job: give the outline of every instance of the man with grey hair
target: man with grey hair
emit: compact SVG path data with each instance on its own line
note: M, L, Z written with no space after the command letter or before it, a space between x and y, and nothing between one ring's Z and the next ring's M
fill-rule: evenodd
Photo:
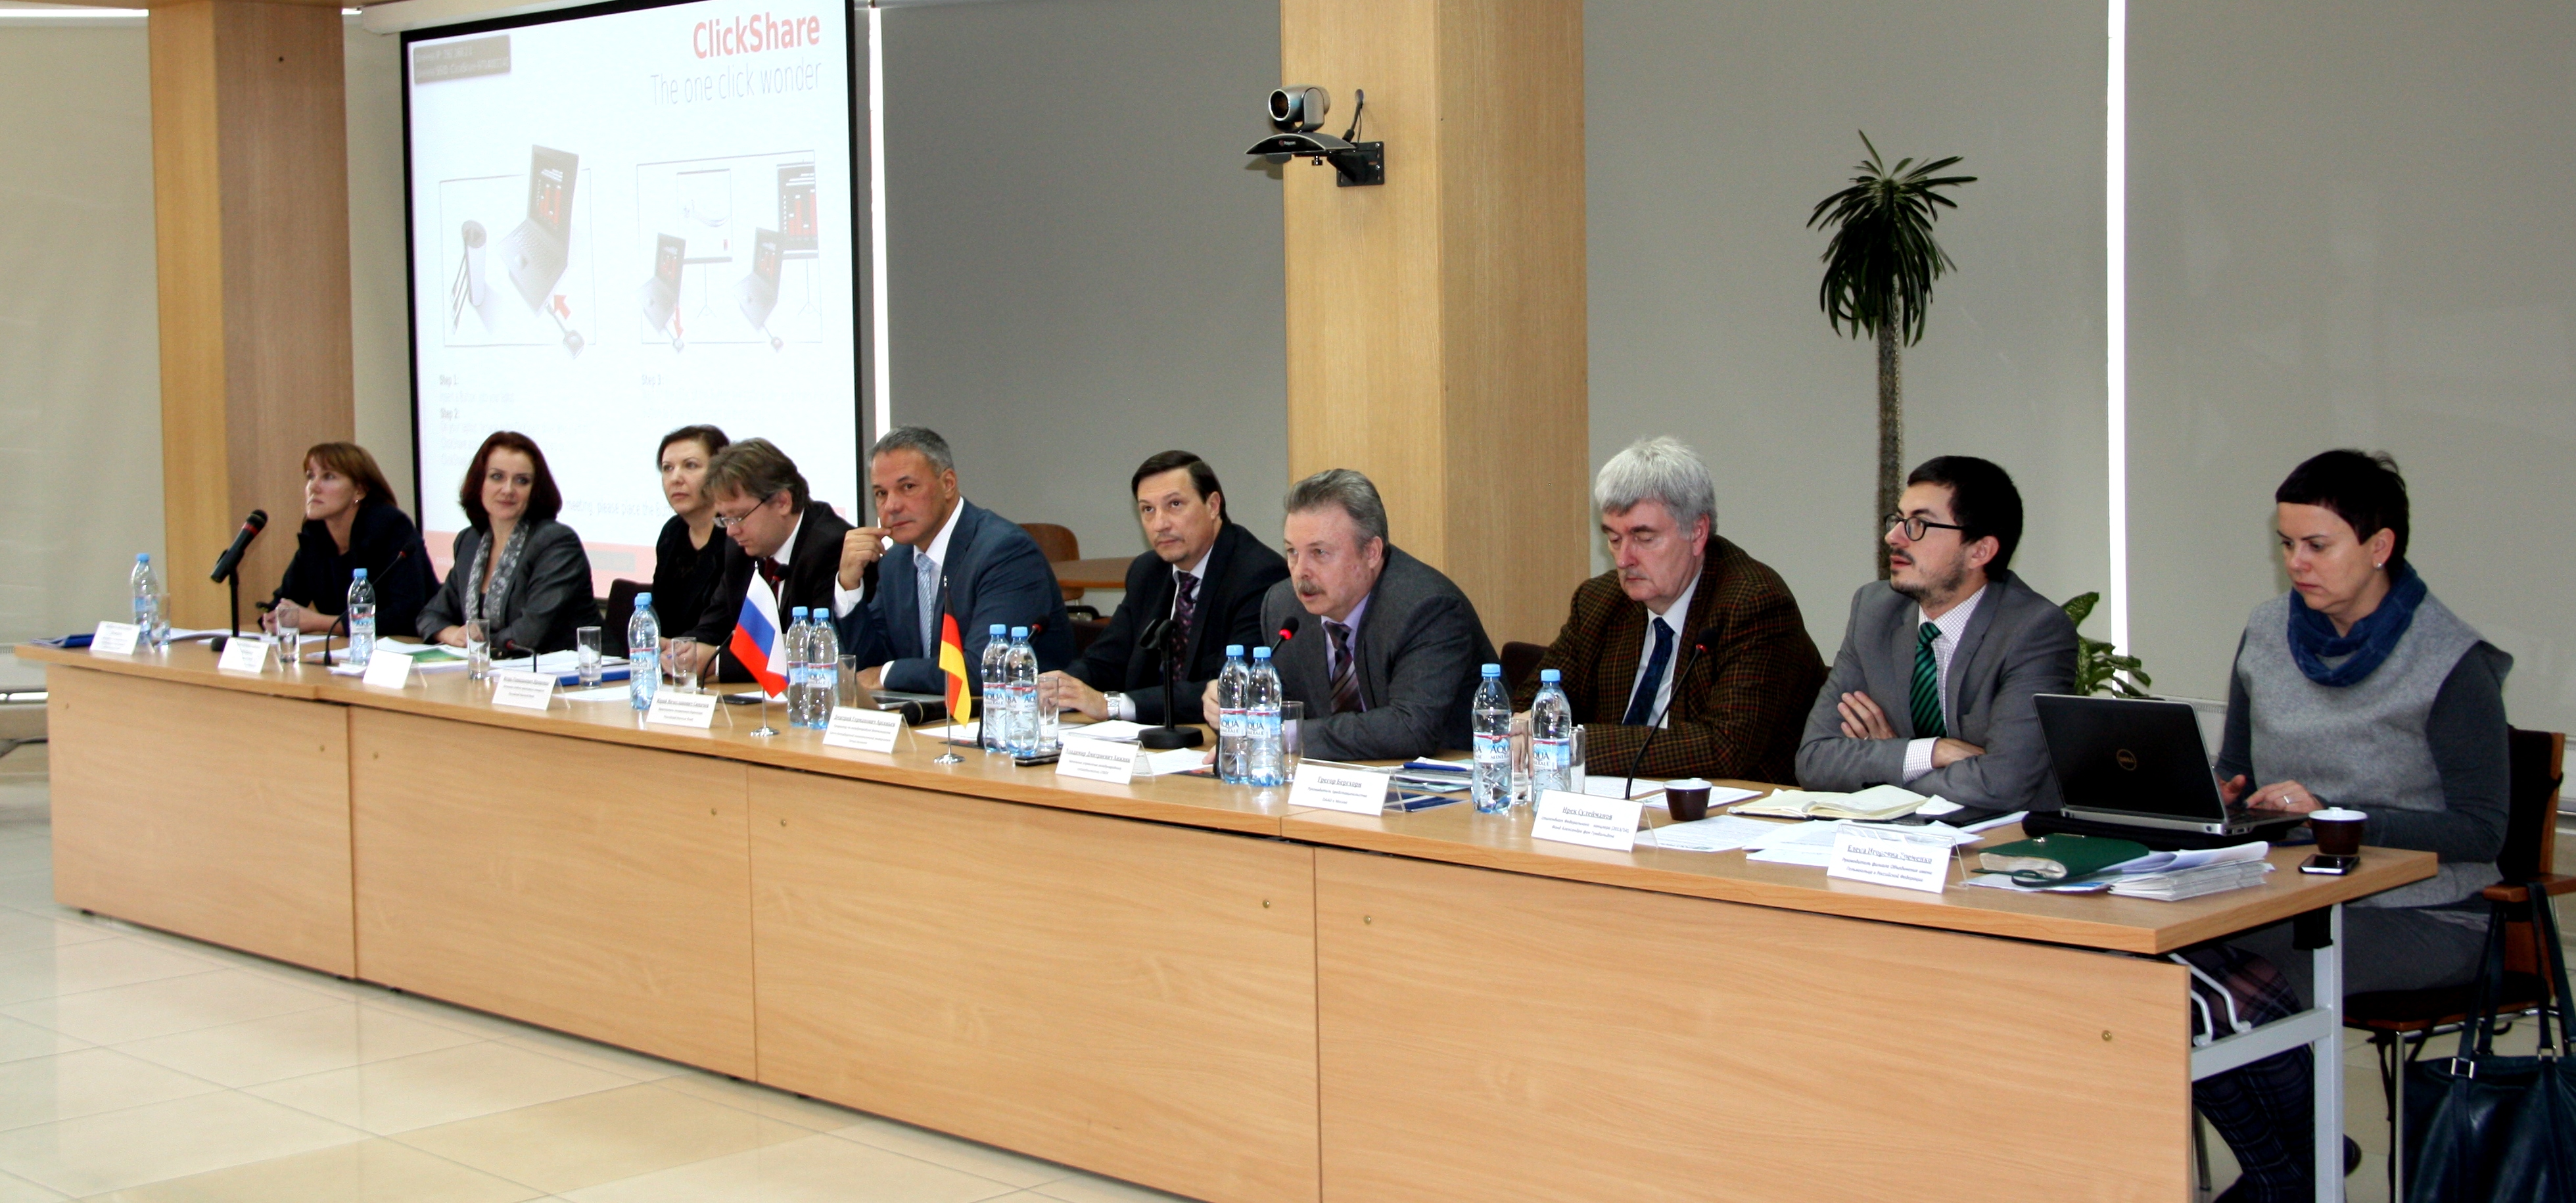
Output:
M1568 619L1538 665L1559 670L1576 722L1586 725L1586 760L1594 777L1627 773L1655 727L1664 728L1637 774L1792 782L1803 722L1826 673L1794 598L1777 573L1716 533L1714 485L1708 469L1688 446L1669 436L1641 439L1611 458L1597 476L1592 496L1614 568L1576 588ZM1534 678L1515 687L1516 729L1524 726L1539 684Z
M981 691L980 663L992 626L1029 627L1041 670L1062 669L1073 657L1072 637L1059 583L1041 549L1021 527L963 498L948 443L928 427L900 427L885 433L870 450L871 489L879 525L849 530L840 548L838 585L866 593L866 604L851 611L841 631L842 650L857 657L863 687L915 693L943 693L946 679L937 662L943 617L956 618L972 693Z
M1470 707L1480 665L1496 658L1470 600L1443 574L1390 544L1384 503L1368 477L1349 469L1328 469L1297 482L1284 499L1285 554L1291 577L1269 588L1262 605L1263 631L1285 632L1274 657L1287 700L1305 703L1304 754L1331 759L1403 759L1470 745ZM1204 689L1203 711L1217 713L1213 681Z

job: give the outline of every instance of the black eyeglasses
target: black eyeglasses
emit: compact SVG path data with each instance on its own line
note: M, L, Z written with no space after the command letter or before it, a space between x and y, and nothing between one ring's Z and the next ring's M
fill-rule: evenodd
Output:
M1929 529L1942 529L1964 531L1964 526L1934 521L1919 517L1891 514L1883 516L1882 523L1889 528L1903 527L1908 541L1921 541Z
M714 526L720 529L730 529L743 522L769 500L775 497L778 493L773 493L761 499L762 501L739 515L725 515L719 512L713 519Z

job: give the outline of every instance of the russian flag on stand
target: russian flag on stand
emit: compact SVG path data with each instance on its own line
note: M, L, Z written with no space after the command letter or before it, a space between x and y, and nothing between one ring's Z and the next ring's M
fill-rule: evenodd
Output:
M736 626L726 650L749 669L767 697L775 701L783 696L787 686L776 602L766 582L755 574L749 583Z

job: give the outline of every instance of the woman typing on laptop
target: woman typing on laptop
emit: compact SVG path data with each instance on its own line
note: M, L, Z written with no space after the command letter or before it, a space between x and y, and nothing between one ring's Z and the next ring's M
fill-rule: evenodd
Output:
M2405 485L2390 457L2338 449L2301 463L2276 491L2276 523L2291 592L2257 605L2239 642L2217 768L2222 796L2260 810L2300 815L2335 806L2367 812L2366 844L2435 852L2440 875L2352 903L2343 917L2343 975L2346 994L2456 986L2476 976L2487 918L2479 890L2494 883L2508 816L2507 730L2501 686L2512 661L2436 600L2406 558L2409 515ZM2309 1053L2303 1048L2195 1084L2195 1103L2234 1149L2245 1174L2222 1201L2314 1199ZM2303 1009L2311 995L2311 963L2281 924L2185 955L2270 1014L2244 1016L2255 1023ZM2356 1151L2347 1140L2347 1173Z

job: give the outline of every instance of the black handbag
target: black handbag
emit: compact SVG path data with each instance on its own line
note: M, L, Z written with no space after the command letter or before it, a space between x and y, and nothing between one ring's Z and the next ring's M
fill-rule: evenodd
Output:
M2459 1052L2448 1060L2415 1062L2407 1066L2408 1203L2576 1203L2576 1065L2569 1061L2569 982L2552 905L2538 882L2528 887L2538 941L2555 994L2538 1015L2539 1055L2526 1057L2500 1056L2492 1051L2505 962L2505 904L2497 903L2490 924L2474 1011L2462 1028Z

